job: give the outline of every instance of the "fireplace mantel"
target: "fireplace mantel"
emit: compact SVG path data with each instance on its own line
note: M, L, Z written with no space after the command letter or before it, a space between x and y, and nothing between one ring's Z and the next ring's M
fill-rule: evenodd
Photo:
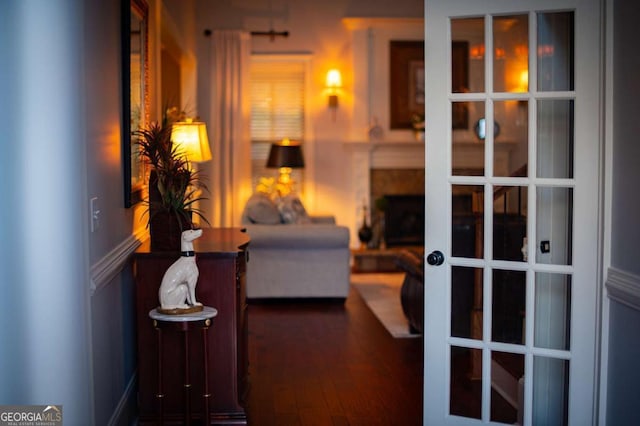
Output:
M425 151L424 142L420 141L396 142L398 141L373 141L371 142L346 142L345 147L352 152L353 160L360 162L365 162L368 170L372 168L407 168L411 169L418 168L424 168L424 157Z

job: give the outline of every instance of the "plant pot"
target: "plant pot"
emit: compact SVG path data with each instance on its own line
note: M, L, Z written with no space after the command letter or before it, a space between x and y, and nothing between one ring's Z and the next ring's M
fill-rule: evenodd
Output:
M150 235L151 251L180 251L181 245L181 234L183 230L189 228L189 225L183 222L182 227L175 213L167 211L158 211L153 213L149 223L150 231Z
M180 216L180 221L175 211L162 210L157 207L161 202L161 197L157 185L157 177L156 172L152 169L149 181L149 197L150 205L149 212L150 218L149 223L151 251L180 251L181 247L181 231L192 228L191 217L191 213L187 211L186 218L184 212Z

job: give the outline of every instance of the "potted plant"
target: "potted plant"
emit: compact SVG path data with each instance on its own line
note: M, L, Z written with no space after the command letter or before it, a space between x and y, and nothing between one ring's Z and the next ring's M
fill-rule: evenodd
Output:
M206 185L201 181L199 173L191 168L185 154L171 140L172 124L177 121L181 115L171 114L172 109L167 112L161 123L153 122L148 127L135 131L134 135L138 138L136 142L140 149L140 155L151 167L149 175L149 195L147 205L148 224L150 231L152 251L179 251L181 234L183 230L193 228L193 214L208 223L201 210L195 207L197 202L206 198L199 195L203 190L208 191Z

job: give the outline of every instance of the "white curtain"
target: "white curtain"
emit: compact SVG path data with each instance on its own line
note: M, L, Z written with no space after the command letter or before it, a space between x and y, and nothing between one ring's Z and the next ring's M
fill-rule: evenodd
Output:
M209 199L202 201L200 205L212 227L222 227L239 226L242 210L246 201L251 194L251 179L249 69L250 63L250 36L248 32L232 30L215 30L210 37L209 78L208 130L212 153L212 160L201 165L202 174L208 177Z

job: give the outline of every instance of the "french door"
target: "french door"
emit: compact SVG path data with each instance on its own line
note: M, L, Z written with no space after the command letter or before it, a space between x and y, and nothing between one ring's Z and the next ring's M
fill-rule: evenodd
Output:
M511 1L427 0L425 8L426 134L426 208L425 329L425 388L424 421L425 425L462 424L585 425L593 423L595 402L599 222L600 71L600 3L595 0Z

